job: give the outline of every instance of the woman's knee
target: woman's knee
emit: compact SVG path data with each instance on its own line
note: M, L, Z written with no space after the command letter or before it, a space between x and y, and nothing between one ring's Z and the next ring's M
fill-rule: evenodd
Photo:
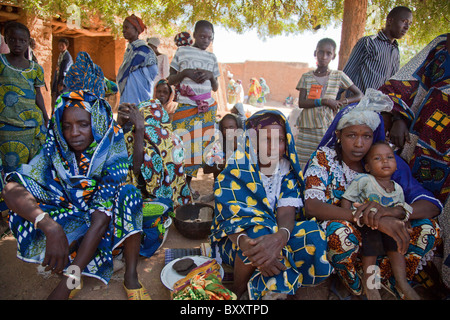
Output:
M111 217L106 214L106 213L99 211L95 211L92 215L90 228L95 230L100 234L104 234L108 228L111 220Z
M328 246L328 251L339 252L341 253L346 252L358 251L360 247L361 243L361 235L359 231L350 222L344 221L330 221L327 226L326 231L326 235Z

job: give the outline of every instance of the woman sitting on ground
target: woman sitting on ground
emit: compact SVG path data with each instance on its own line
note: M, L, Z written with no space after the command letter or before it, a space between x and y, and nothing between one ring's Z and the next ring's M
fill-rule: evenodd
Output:
M412 207L412 212L401 206L389 208L372 201L362 204L355 210L340 207L340 203L346 190L354 178L360 173L365 173L363 159L374 142L385 140L384 124L380 112L389 112L392 108L392 102L389 97L376 90L369 89L358 105L348 106L338 113L319 146L318 150L312 155L305 172L306 189L305 194L305 206L307 215L318 219L323 222L322 226L326 233L328 244L327 257L348 289L355 295L362 295L364 286L361 280L361 233L356 227L356 221L360 220L363 224L390 236L394 239L397 245L397 250L405 256L407 268L407 278L410 282L422 260L432 253L439 238L439 227L434 219L442 209L440 202L414 179L408 166L400 157L396 155L397 169L391 178L404 189L405 202ZM377 258L377 265L380 269L381 283L394 294L400 296L386 255Z
M219 252L223 262L234 267L234 291L239 299L248 288L250 299L260 299L270 291L280 293L294 295L299 287L317 285L328 277L332 269L325 257L326 245L324 234L315 220L305 221L300 214L303 204L302 198L304 187L303 179L295 150L294 140L288 124L283 114L275 110L264 110L254 114L246 123L246 140L238 145L237 151L230 157L225 168L217 178L215 184L215 212L211 237L212 253ZM249 137L258 137L258 143L251 142Z
M68 89L83 88L87 90L71 91L60 96L50 123L46 142L38 154L28 163L6 177L7 183L3 191L4 199L11 210L10 225L18 246L17 256L24 261L39 263L54 273L66 275L50 295L49 299L68 299L80 282L81 273L99 279L107 285L113 272L113 262L112 251L123 242L126 265L124 285L129 299L150 299L149 295L138 279L137 268L142 222L142 201L139 191L133 186L125 183L128 170L127 151L122 131L113 118L111 107L102 97L105 90L104 76L100 68L92 63L86 53L85 58L76 61L85 63L79 72L68 73L66 77L73 77Z

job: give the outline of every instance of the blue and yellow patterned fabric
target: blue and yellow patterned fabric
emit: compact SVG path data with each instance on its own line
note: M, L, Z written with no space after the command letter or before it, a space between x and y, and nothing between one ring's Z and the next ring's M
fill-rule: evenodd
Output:
M291 165L289 173L283 177L280 198L303 198L304 184L292 134L288 123L282 113L275 110L264 110L256 113L248 119L244 147L239 147L227 162L227 166L218 177L215 183L215 194L216 198L215 215L212 227L212 233L210 238L213 256L217 248L224 263L234 265L237 254L244 262L249 262L242 254L241 250L228 239L229 235L244 231L252 238L274 233L278 231L276 205L275 209L270 206L265 189L261 182L260 170L248 129L249 125L262 116L270 114L279 116L284 121L286 130L287 151L285 156L289 161ZM282 262L288 269L273 277L264 277L256 268L248 284L250 299L260 299L269 291L294 294L300 286L313 286L318 284L329 276L332 270L326 258L326 246L325 235L315 220L305 220L299 214L288 243L282 250L283 257Z
M62 226L70 245L75 245L80 242L89 227L92 214L96 209L111 215L111 222L94 255L83 273L98 278L107 284L113 273L112 251L129 236L142 230L142 199L140 193L134 186L125 184L129 165L127 157L127 151L122 130L113 119L112 109L106 101L86 91L76 91L63 94L59 97L50 125L46 142L38 154L27 164L22 165L17 171L7 175L7 181L15 181L23 185L36 199L41 209ZM65 141L61 128L61 118L66 107L80 107L91 113L91 122L94 141L83 153L79 163ZM28 262L42 263L45 255L46 239L44 233L39 229L35 229L32 223L12 212L10 219L10 227L17 240L18 248L17 257Z

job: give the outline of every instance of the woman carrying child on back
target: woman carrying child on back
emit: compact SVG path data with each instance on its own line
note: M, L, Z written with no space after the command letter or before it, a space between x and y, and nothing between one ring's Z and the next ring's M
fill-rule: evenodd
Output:
M405 197L402 187L391 178L397 168L397 165L394 152L390 145L386 142L381 140L372 145L365 157L365 169L367 173L361 173L354 179L346 190L341 201L341 207L355 210L352 205L354 203L364 203L368 201L374 201L385 207L392 207L399 206L405 209L406 215L405 221L407 222L412 211L412 207L405 202ZM393 273L398 291L405 295L406 299L419 300L419 296L409 284L406 275L406 264L404 256L399 252L395 241L392 237L377 230L361 224L360 217L354 216L355 221L360 228L362 239L362 250L363 284L367 298L370 300L380 300L381 298L377 288L372 288L368 285L372 274L370 267L376 265L377 257L382 255L387 254Z
M203 166L203 151L210 143L212 139L216 120L217 104L210 92L219 90L217 78L220 74L217 58L212 52L206 51L214 39L214 27L209 21L201 20L195 24L193 36L195 43L191 46L182 46L178 48L171 63L170 75L168 79L169 84L177 86L177 97L178 107L174 114L172 121L174 131L181 137L187 151L185 163L185 171L189 185L192 178L197 176L198 169ZM193 192L194 200L199 196L198 192ZM198 142L198 137L202 138Z
M329 70L329 63L336 57L336 45L335 41L329 38L323 38L318 43L314 55L318 64L316 70L304 73L297 85L296 89L299 90L299 108L303 109L298 119L297 125L299 132L296 138L296 148L301 166L303 169L311 155L316 149L338 110L345 105L359 101L362 96L361 92L343 72L339 70ZM336 100L337 95L340 88L348 89L354 94L351 98L340 100Z

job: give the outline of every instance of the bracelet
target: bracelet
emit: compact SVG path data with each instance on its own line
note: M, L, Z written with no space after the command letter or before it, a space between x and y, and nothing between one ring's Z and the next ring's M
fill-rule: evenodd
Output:
M405 212L405 218L401 221L406 222L408 221L410 217L413 212L413 207L406 203L401 203L396 206L398 206L403 208Z
M49 214L45 212L44 212L40 214L36 217L34 224L34 228L37 229L38 229L37 224L44 219L45 215Z
M241 236L249 236L247 234L243 233L241 233L237 238L236 243L239 248L240 248L239 241Z
M314 106L318 107L321 106L322 106L322 99L314 99Z
M360 222L360 217L356 222L356 223L359 227L363 227L365 225ZM355 210L352 210L352 214L354 218L357 211L357 209L353 209Z
M290 233L289 229L285 227L282 227L278 229L278 231L281 230L285 230L287 233L287 242L289 241L291 233Z

